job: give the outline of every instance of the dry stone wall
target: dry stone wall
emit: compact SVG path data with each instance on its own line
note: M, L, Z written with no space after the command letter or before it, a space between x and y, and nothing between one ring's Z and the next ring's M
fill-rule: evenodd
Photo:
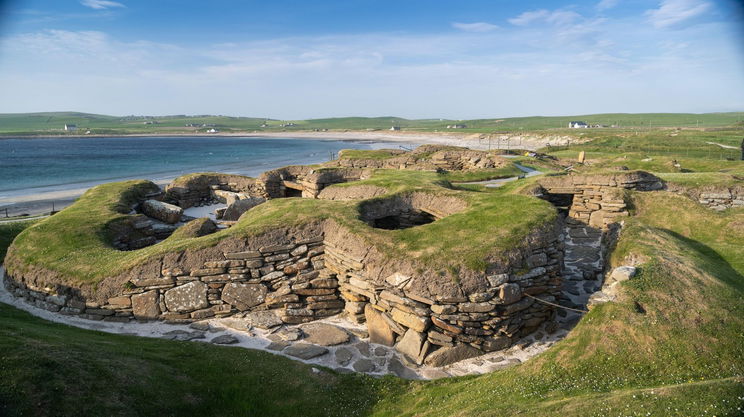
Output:
M726 209L744 207L744 185L730 187L706 187L699 189L693 189L689 190L679 187L669 187L670 191L676 191L687 195L696 201L705 206L714 210L721 211Z
M273 314L277 323L301 323L337 314L343 309L343 302L339 299L337 290L338 284L333 274L324 267L324 249L322 235L290 243L267 246L252 250L225 253L220 258L203 262L198 268L188 269L179 267L163 268L158 275L141 276L128 281L127 288L117 295L99 303L72 296L52 287L39 287L6 277L5 283L15 296L22 297L39 307L64 314L75 314L91 320L119 321L159 319L185 322L213 317L220 317L259 311L275 310Z
M423 295L413 282L424 278L398 272L393 273L382 279L374 279L378 274L363 256L356 255L339 246L326 242L326 267L336 275L346 315L358 323L366 322L371 342L395 347L415 363L442 366L458 360L509 347L522 336L533 332L546 321L552 320L555 314L553 307L541 301L555 303L560 291L561 277L562 247L555 234L538 246L528 250L513 264L523 266L498 274L485 275L481 278L486 284L476 293L451 295Z
M648 173L639 171L625 174L599 175L573 175L549 177L540 180L539 184L545 190L542 196L557 205L561 205L560 196L565 196L568 200L568 214L567 223L582 224L587 224L591 227L606 229L620 218L628 215L627 205L624 199L623 190L629 189L641 191L649 191L663 189L663 182L658 178Z

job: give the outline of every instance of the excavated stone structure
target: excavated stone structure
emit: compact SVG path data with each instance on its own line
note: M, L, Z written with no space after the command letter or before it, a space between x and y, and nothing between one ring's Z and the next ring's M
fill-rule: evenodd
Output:
M163 254L94 286L72 285L56 273L31 265L16 265L10 259L5 283L13 294L50 311L97 320L121 322L156 319L181 322L228 316L247 317L256 327L269 328L284 324L303 323L343 313L354 322L365 322L372 342L395 347L415 363L439 366L507 347L546 324L554 327L556 303L579 306L581 300L566 299L564 281L595 280L601 272L606 241L616 221L628 213L622 190L653 190L661 188L661 182L650 174L638 172L614 175L545 177L534 193L552 202L567 214L564 221L531 232L522 243L495 261L490 259L482 272L468 269L444 273L418 264L415 259L383 252L331 218L295 227L279 227L250 238L228 237L210 247ZM299 195L310 198L342 199L382 195L384 190L374 186L344 187L346 194L324 189L329 185L369 177L368 167L321 169L309 167L287 167L267 172L257 179L218 174L194 175L167 187L164 200L186 207L214 199L277 198ZM359 219L373 227L406 228L441 219L467 209L467 203L455 196L416 192L366 200L359 205ZM428 161L436 168L492 167L495 160L478 151L435 150Z

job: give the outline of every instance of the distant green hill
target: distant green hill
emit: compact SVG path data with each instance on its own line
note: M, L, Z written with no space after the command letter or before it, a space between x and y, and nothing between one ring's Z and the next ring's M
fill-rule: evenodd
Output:
M501 131L559 129L568 127L569 121L582 121L592 125L615 126L621 128L689 127L721 127L744 123L744 112L712 113L699 114L689 113L648 113L632 114L622 113L545 117L541 116L466 120L430 119L411 120L392 116L384 117L348 117L286 121L262 118L202 115L198 116L173 115L169 116L113 116L73 112L0 114L0 135L31 135L64 134L64 124L75 124L78 128L77 133L84 133L88 130L95 134L168 133L184 133L207 130L213 128L223 131L265 131L334 130L385 130L394 126L411 131L455 131L477 133ZM464 125L464 128L448 129L450 125Z

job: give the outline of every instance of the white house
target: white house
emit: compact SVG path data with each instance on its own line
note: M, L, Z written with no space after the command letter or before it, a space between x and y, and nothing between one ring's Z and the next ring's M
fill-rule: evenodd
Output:
M207 130L207 133L217 133L220 131L214 128L209 128L211 129Z
M65 124L64 126L64 130L72 132L77 131L77 126L74 124Z
M569 128L588 128L589 126L586 122L580 121L570 121L568 125Z
M398 126L393 126L388 130L394 131L398 131L402 129Z

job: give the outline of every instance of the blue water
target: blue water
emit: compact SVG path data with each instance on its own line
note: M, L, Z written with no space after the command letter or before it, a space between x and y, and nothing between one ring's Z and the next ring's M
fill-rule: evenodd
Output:
M88 187L99 183L134 178L157 180L170 179L186 173L206 171L233 173L255 176L266 170L292 164L307 164L328 161L342 149L369 149L380 144L327 140L226 137L116 137L106 138L0 139L0 198L42 192Z

